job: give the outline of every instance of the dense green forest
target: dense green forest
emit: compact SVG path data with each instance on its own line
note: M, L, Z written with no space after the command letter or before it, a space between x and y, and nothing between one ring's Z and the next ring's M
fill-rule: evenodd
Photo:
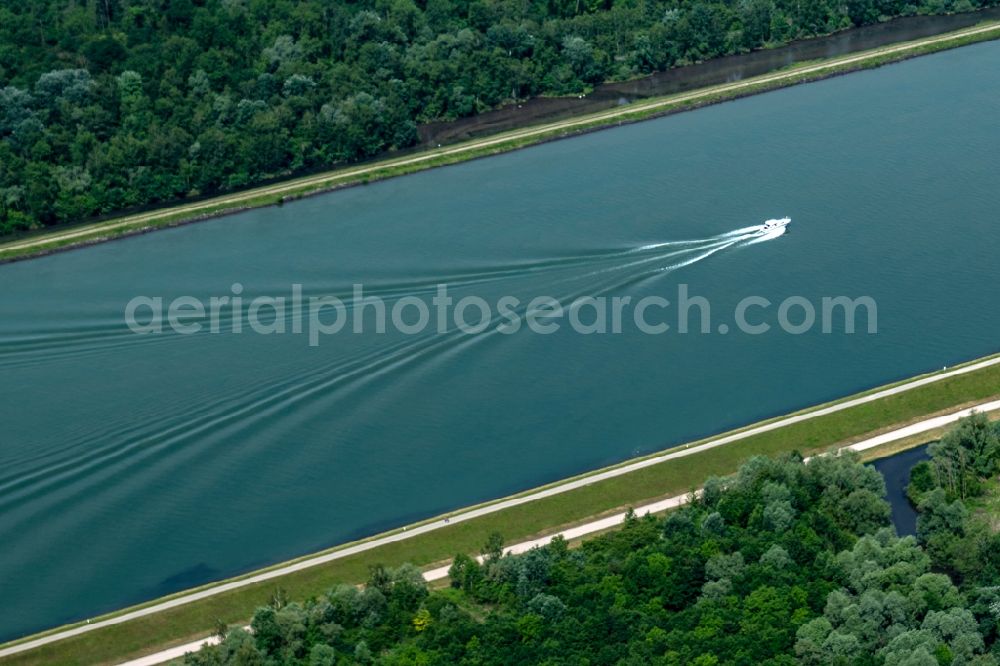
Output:
M701 498L661 519L631 516L622 530L596 538L571 551L562 540L519 556L502 555L502 538L496 534L483 549L484 563L460 554L453 563L450 589L429 591L416 567L374 568L365 588L343 585L303 603L289 603L280 595L254 615L251 632L230 629L221 645L187 656L188 666L275 664L579 664L748 665L995 666L1000 663L1000 537L963 496L962 485L977 487L979 495L999 494L995 477L1000 467L1000 438L982 416L965 421L933 451L933 461L916 466L912 484L921 511L918 537L898 538L890 526L882 475L851 456L817 458L805 465L800 456L750 459L733 478L709 480Z
M414 144L417 123L470 115L511 100L540 95L576 93L604 80L623 79L683 64L909 14L966 11L998 0L343 0L1 0L0 5L0 234L241 186L304 169L323 167Z

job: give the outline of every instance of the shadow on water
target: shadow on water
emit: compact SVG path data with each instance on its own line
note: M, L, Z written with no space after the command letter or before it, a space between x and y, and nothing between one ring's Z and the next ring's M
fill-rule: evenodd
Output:
M886 499L890 504L892 521L899 536L915 535L918 514L907 498L906 492L909 481L910 470L918 463L929 458L928 445L924 445L913 449L906 450L896 454L873 462L872 466L882 474L885 480L887 492Z
M794 42L784 46L728 56L652 74L635 80L600 84L586 96L537 97L461 119L427 123L418 127L421 145L451 143L541 122L557 121L583 113L596 112L652 97L678 93L703 87L737 81L777 70L797 63L839 56L970 27L981 21L1000 18L1000 8L987 8L979 11L947 15L905 17L823 36Z
M159 583L153 591L153 597L169 594L179 589L193 588L218 579L222 572L204 563L200 563L168 577Z

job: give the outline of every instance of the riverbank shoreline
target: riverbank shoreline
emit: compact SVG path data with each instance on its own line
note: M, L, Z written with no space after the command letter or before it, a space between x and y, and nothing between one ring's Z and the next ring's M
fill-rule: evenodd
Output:
M566 120L503 132L486 137L357 166L347 167L211 198L45 233L0 244L0 263L22 260L237 213L250 209L278 205L343 188L362 185L406 174L468 161L605 129L691 110L803 83L807 83L974 43L1000 38L1000 21L988 21L965 29L814 62L800 63L789 68L739 81L661 97L654 97L607 111L585 114Z
M339 582L364 580L368 566L376 562L394 566L408 561L423 567L440 565L457 552L474 552L490 532L499 531L510 540L536 539L559 528L615 513L628 506L643 506L657 498L678 496L696 489L708 476L730 474L746 458L757 454L772 455L795 450L814 455L870 440L881 433L954 408L995 398L1000 381L1000 354L923 375L685 445L409 525L399 529L136 606L83 623L57 628L0 646L3 663L94 663L132 657L204 636L217 619L230 623L245 621L255 607L264 602L278 584L296 599Z
M901 16L879 23L841 29L834 32L679 66L640 77L598 84L587 95L540 96L514 102L470 116L448 121L433 122L417 127L421 138L420 147L425 149L462 140L478 138L504 131L520 129L530 125L569 119L575 116L607 110L618 105L694 91L699 89L772 73L791 66L854 54L895 44L929 38L972 27L983 22L1000 19L1000 7L990 7L954 14Z
M544 547L557 537L562 537L570 548L575 547L585 541L620 528L631 515L662 515L687 503L692 497L701 493L700 489L692 493L663 499L606 517L576 526L560 526L561 531L505 547L505 553L516 555L525 553L534 548ZM886 434L837 449L834 453L838 454L850 451L858 453L862 460L878 468L880 463L892 460L912 450L926 449L928 436L932 441L938 438L930 434L940 429L939 422L946 421L945 429L952 427L956 419L967 415L977 407L996 418L999 414L994 410L1000 406L1000 401L993 401L929 419L920 428L923 432L921 443L915 443L885 455L882 448L888 445L876 443L881 439L885 439ZM208 636L203 638L163 650L150 655L126 662L123 666L153 666L184 657L185 653L197 651L206 645L218 644L222 640L217 636ZM906 532L900 531L900 521L904 519L898 513L897 502L909 502L904 489L896 489L896 498L888 487L889 481L887 477L888 500L893 512L893 524L899 534L915 534L916 511L912 508L912 525L906 525ZM444 585L449 581L450 563L421 572L425 581L436 586ZM476 560L482 563L484 558L479 555ZM900 429L903 433L913 426ZM250 626L244 626L244 630L250 631Z

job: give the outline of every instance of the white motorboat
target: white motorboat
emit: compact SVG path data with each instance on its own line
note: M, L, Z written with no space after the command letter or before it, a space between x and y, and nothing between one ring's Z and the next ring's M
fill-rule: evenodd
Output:
M789 225L792 219L788 217L783 217L785 218L771 219L767 220L761 227L761 233L768 233Z

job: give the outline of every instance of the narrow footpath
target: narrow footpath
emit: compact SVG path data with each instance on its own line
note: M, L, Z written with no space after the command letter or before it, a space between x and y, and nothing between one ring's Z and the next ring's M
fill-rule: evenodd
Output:
M987 413L1000 410L1000 399L945 415L934 417L875 436L842 448L838 451L848 450L862 452L895 441L947 426L977 411ZM615 528L624 522L627 513L623 512L593 521L553 534L516 544L507 548L506 553L518 554L549 544L557 535L569 542L582 537ZM201 646L218 644L219 639L216 635L172 648L137 659L125 662L120 666L152 666L183 657L186 653L198 650ZM686 494L635 507L635 515L656 514L678 507L688 500L690 495ZM447 578L450 564L424 571L423 576L429 583ZM477 557L481 564L483 558Z

